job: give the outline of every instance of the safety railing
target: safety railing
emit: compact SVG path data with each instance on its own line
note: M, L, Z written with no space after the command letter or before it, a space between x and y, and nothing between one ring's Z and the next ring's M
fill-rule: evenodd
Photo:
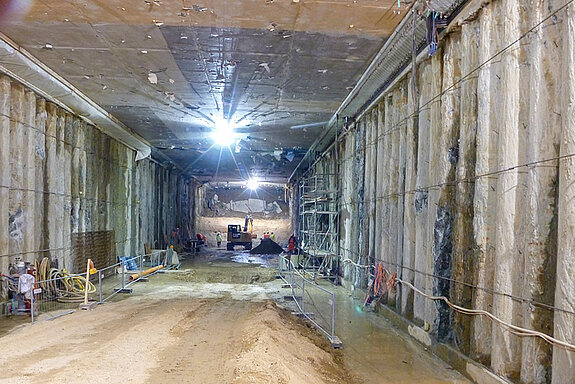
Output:
M335 293L321 286L312 280L312 276L307 277L305 271L301 271L296 268L291 260L284 255L280 255L278 263L278 274L284 281L287 287L291 289L291 296L297 308L297 314L307 319L319 330L327 336L334 348L342 348L341 340L335 334L336 301L336 297Z
M42 275L49 277L34 282L34 289L26 294L15 293L9 301L9 314L18 314L29 315L32 322L42 319L46 320L53 319L73 312L85 301L86 283L86 274L70 274L55 269L51 269ZM132 285L166 269L175 268L176 264L165 267L167 257L164 252L156 251L150 254L124 258L118 263L98 269L96 273L89 275L88 290L88 303L93 304L101 304L112 300L117 295L123 293L130 293ZM18 279L12 283L18 285ZM4 276L5 280L10 276Z
M44 319L51 319L74 312L80 302L84 301L85 275L77 274L60 274L58 276L36 282L30 307L35 309L31 313L31 323L38 319L41 314ZM89 298L96 292L96 288L92 282L88 287Z
M159 267L163 265L158 251L145 255L126 258L122 258L122 262L109 266L98 271L98 287L98 302L103 303L112 300L117 294L124 293L131 293L131 286L137 282L161 271Z

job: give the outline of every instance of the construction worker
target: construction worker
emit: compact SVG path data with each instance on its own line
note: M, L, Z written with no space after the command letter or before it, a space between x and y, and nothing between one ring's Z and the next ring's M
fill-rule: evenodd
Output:
M295 236L295 234L294 234L292 235L291 235L288 241L288 254L287 258L288 264L288 269L291 269L291 255L294 253L297 240Z
M196 238L197 238L197 242L198 246L201 245L205 245L207 248L207 237L204 235L200 233L197 233Z
M289 239L288 242L288 254L291 256L295 249L296 239L295 234L292 234Z
M221 245L222 241L222 234L218 231L216 235L216 240L218 249Z
M271 240L275 242L276 238L274 232L271 232L270 239L271 237Z
M270 239L270 235L269 232L265 232L263 238L264 239Z

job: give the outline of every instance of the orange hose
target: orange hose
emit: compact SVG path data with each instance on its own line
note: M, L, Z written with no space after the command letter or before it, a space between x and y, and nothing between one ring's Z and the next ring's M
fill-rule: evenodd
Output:
M386 271L384 268L382 263L379 263L375 271L374 280L372 284L371 288L366 294L364 301L364 306L366 306L370 300L378 297L383 294L382 290L387 282L385 278Z
M142 272L141 276L140 276L139 272L138 274L134 274L129 277L129 280L130 282L135 280L141 277L147 276L148 275L155 272L160 269L163 268L163 265L158 265L158 266L145 270Z
M383 288L383 284L385 280L385 271L382 264L380 262L378 265L374 280L373 291L374 296L378 296L382 293L381 290Z

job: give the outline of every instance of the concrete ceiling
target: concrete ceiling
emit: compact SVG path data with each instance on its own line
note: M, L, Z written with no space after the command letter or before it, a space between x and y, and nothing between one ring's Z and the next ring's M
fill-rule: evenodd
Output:
M323 129L322 123L328 120L358 80L370 61L406 13L410 3L396 0L208 0L204 1L144 0L16 0L2 2L0 30L150 143L156 159L169 162L204 181L236 181L255 176L267 181L284 182ZM214 146L211 133L217 123L226 120L232 122L238 135L231 149Z

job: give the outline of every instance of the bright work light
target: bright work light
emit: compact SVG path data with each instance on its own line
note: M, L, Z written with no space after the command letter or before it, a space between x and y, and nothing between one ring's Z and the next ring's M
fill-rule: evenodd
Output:
M217 123L214 130L211 135L215 143L223 147L228 147L233 143L235 138L235 134L232 128L228 122L223 121Z
M257 190L259 186L259 182L256 178L252 178L247 181L247 188L253 191Z

